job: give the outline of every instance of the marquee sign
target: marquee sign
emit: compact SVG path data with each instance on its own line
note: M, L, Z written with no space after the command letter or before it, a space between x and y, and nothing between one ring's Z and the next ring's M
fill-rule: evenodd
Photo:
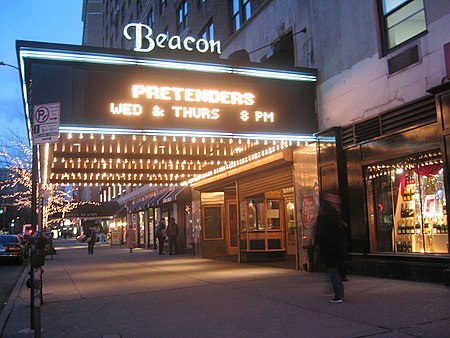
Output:
M127 58L125 51L120 55L86 52L86 47L79 51L55 51L48 48L38 51L23 51L24 58L34 58L31 74L33 81L33 103L61 102L61 125L83 126L143 130L181 130L242 133L312 134L317 131L317 117L315 111L315 71L306 72L256 68L241 68L224 65L161 59L139 58L134 55Z

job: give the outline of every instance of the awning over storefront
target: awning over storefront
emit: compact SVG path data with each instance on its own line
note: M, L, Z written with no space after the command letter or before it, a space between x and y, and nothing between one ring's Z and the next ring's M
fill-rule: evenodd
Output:
M121 218L126 217L127 213L127 209L124 207L118 210L113 214L113 218Z
M143 211L145 209L145 205L148 201L148 199L147 199L140 202L135 203L130 209L130 213L135 213L141 211Z
M173 190L172 190L161 200L161 204L169 203L175 201L176 201L177 197L183 192L186 187L184 186L180 187L178 187Z
M64 218L112 218L115 214L115 213L119 211L119 206L118 202L114 201L115 202L91 203L81 204L69 212L65 213Z

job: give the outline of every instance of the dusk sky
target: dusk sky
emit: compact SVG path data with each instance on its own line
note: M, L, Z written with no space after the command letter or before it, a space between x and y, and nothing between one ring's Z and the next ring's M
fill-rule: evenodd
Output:
M17 67L16 40L24 40L81 45L83 24L82 19L82 8L83 0L1 0L0 21L0 61ZM0 119L3 123L0 127L0 144L6 144L11 134L19 135L27 140L26 124L18 70L5 66L0 66Z

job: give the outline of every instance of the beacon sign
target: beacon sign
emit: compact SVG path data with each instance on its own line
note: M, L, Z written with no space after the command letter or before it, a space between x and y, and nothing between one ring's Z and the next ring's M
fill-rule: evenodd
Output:
M186 37L182 39L180 36L174 36L170 37L166 34L159 33L156 37L152 37L153 30L150 26L140 23L129 23L124 27L123 34L127 40L134 40L134 51L139 52L150 52L157 47L161 49L168 48L172 50L185 50L189 52L194 51L194 50L201 53L214 53L221 54L221 48L220 41L202 39L196 39L193 37Z

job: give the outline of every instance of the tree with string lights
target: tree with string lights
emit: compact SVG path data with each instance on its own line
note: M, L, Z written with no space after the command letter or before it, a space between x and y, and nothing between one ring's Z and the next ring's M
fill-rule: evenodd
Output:
M9 145L0 147L0 167L4 168L3 172L5 173L3 180L0 181L0 195L2 204L10 206L17 210L27 209L31 209L32 185L32 151L26 144L20 141L12 140ZM69 212L77 206L77 203L70 203L70 192L51 184L41 188L46 191L46 201L43 208L43 222L44 228L47 224L49 219L56 221L60 221L64 217L65 213Z

